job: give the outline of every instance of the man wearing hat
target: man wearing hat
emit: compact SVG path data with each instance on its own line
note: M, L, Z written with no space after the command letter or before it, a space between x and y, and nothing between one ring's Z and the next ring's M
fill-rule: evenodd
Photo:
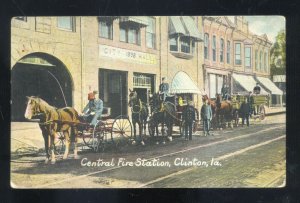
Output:
M101 118L102 113L103 109L103 102L102 100L98 98L98 91L93 91L92 95L90 92L88 96L89 102L83 110L83 112L85 120L90 120L91 118L91 125L94 126L96 125L98 117L99 118Z
M256 82L256 85L253 90L254 93L256 94L260 94L261 89L258 82L257 84Z
M203 130L204 136L210 135L210 123L212 119L212 111L211 106L208 102L208 99L205 99L201 109L201 118L203 122Z
M166 77L162 77L162 82L159 87L159 92L162 96L163 94L163 101L165 101L167 94L168 96L169 90L169 84L167 83L167 79Z
M192 133L193 123L196 119L196 111L193 105L193 102L191 101L189 101L187 105L184 109L182 114L182 118L184 123L185 136L185 140L192 140Z

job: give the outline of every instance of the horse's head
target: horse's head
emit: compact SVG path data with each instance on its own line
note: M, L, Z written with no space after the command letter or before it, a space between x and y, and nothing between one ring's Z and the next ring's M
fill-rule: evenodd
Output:
M31 119L31 118L39 113L40 113L39 102L40 104L40 98L32 96L31 97L27 97L28 99L26 110L24 115L26 119Z
M216 94L216 102L219 103L222 101L222 97L221 94Z
M129 97L129 104L128 102L129 107L132 107L137 100L137 92L135 91L131 91L133 90L129 89L130 92Z

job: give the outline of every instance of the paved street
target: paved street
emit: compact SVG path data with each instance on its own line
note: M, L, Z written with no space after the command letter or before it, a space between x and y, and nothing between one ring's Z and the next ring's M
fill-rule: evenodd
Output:
M23 140L23 155L19 157L17 152L12 153L11 168L11 181L13 187L23 188L137 188L143 187L148 188L155 187L164 188L177 187L190 188L247 187L283 187L285 183L286 126L285 114L268 116L262 121L252 121L250 127L239 127L232 130L215 131L213 136L204 137L201 132L194 135L192 141L186 141L182 138L176 138L171 142L157 145L148 142L145 146L128 146L120 152L109 148L104 153L95 153L84 150L80 152L80 159L74 160L71 155L68 160L62 160L59 156L56 165L44 164L42 152L35 145L41 141L31 141L19 139L12 141L12 145ZM21 137L23 132L30 133L31 129L16 129L11 133L19 133Z

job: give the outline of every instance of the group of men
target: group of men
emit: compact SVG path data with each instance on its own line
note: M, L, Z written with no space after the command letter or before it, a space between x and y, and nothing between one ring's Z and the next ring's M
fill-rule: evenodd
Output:
M89 101L83 111L82 117L88 122L90 122L91 126L95 126L97 122L97 119L101 118L102 113L103 109L103 102L98 96L98 91L94 91L88 94L88 99ZM185 140L192 140L193 123L196 121L196 109L195 109L192 101L189 101L183 109L182 114L182 121L184 122L185 134ZM201 119L203 122L203 132L205 136L210 135L210 125L212 118L212 110L207 98L201 108ZM249 98L246 97L244 102L241 105L240 109L240 113L242 117L242 127L246 119L247 126L249 126L249 118L253 110L251 107L251 102L247 101L252 98L251 97L252 92L249 92ZM169 93L169 85L165 77L163 77L162 82L159 87L159 92L164 102ZM223 85L221 92L223 99L228 100L229 94L229 88L227 85ZM259 94L261 89L257 83L253 90L254 94Z

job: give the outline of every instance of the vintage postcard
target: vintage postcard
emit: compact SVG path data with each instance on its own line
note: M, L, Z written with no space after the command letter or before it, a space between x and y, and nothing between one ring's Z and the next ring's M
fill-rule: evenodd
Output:
M286 45L285 18L281 16L86 16L49 16L37 17L15 16L11 21L11 187L16 188L273 188L284 187L286 183L286 85Z

